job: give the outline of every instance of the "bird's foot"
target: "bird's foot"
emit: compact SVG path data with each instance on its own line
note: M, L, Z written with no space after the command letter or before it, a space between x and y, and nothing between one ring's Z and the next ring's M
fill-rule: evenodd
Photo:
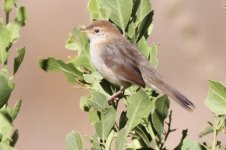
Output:
M112 95L108 98L108 104L111 105L112 105L114 101L120 99L118 98L122 93L123 95L123 91L121 90Z

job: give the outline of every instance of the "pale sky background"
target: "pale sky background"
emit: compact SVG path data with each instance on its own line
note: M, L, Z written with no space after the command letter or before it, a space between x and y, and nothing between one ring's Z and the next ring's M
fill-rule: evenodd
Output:
M74 85L68 83L66 79L62 74L56 73L45 73L37 66L37 60L40 56L45 58L52 56L66 60L67 56L74 53L64 49L65 41L73 26L86 25L90 24L88 12L86 8L87 0L21 0L21 3L27 7L29 14L27 25L23 28L21 39L15 47L21 47L25 45L27 50L24 62L15 77L16 87L10 100L13 105L16 100L23 98L22 110L14 123L15 127L19 129L19 140L16 146L19 150L61 150L65 149L65 136L72 130L80 131L82 135L92 135L94 131L88 120L87 113L83 112L79 107L79 98L87 93L85 90L75 88ZM198 140L198 134L201 129L207 125L206 121L213 121L212 113L205 107L204 102L207 95L208 88L207 83L208 78L216 80L226 85L226 11L222 9L226 1L222 0L215 1L209 0L201 0L197 1L193 0L170 0L166 1L152 0L153 8L155 9L154 22L154 29L149 41L150 45L153 42L160 44L158 54L159 65L158 70L164 77L167 80L191 99L195 103L196 109L192 114L173 102L170 104L173 111L173 127L179 130L170 136L168 143L170 149L178 144L182 129L189 129L188 138Z

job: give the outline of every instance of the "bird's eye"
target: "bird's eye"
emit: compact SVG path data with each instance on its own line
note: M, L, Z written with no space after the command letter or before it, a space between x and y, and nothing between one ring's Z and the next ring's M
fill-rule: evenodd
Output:
M99 33L100 30L99 29L95 29L95 33Z

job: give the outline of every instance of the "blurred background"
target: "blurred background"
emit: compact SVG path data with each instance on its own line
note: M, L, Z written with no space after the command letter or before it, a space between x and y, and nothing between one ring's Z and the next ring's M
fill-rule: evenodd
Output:
M88 120L87 114L80 109L79 104L79 97L88 93L83 89L75 88L75 85L69 84L66 79L62 74L54 73L45 73L39 67L37 61L39 57L45 58L52 56L65 60L70 55L75 52L67 51L64 46L69 33L73 26L86 25L90 24L88 10L86 9L88 0L38 0L34 1L24 0L20 1L28 10L29 16L27 24L22 32L21 38L15 47L21 47L25 45L27 49L25 59L15 78L16 87L10 101L12 104L21 97L23 100L22 108L15 123L15 127L19 128L19 133L20 137L16 147L21 150L61 150L65 149L65 136L72 130L80 131L81 135L93 135L93 129ZM158 69L166 80L184 93L195 103L196 109L192 114L173 102L170 104L173 111L173 128L179 129L175 133L170 136L168 144L170 150L178 143L183 129L189 128L188 138L203 141L198 136L199 131L207 125L206 121L213 121L212 113L205 107L204 103L208 90L207 80L210 79L216 80L226 85L226 11L222 9L226 1L222 0L215 1L209 0L190 1L184 0L170 0L166 1L152 0L153 7L155 11L154 18L154 30L149 39L149 43L156 43L160 45L158 51L158 58L159 62Z

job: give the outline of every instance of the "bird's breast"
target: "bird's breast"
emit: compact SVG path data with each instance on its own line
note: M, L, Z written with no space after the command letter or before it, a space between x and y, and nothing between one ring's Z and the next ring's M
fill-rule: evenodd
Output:
M104 56L103 53L105 52L105 48L98 45L102 45L100 44L90 44L90 54L91 62L92 64L101 75L110 82L114 84L119 86L123 86L127 84L127 83L124 82L126 81L123 81L117 78L115 72L113 72L111 68L106 65L106 63L102 57Z

